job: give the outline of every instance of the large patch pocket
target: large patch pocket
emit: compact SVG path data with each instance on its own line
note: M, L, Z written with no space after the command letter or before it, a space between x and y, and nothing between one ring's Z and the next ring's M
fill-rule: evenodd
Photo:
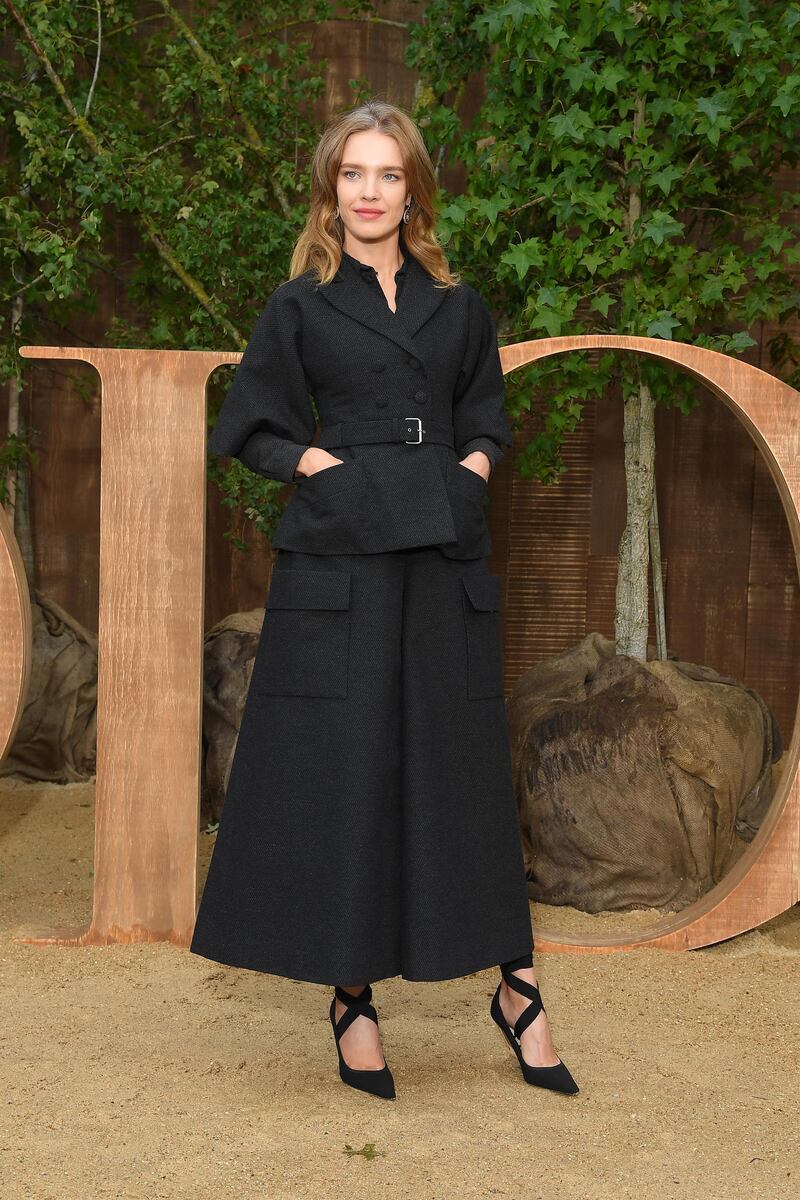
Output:
M467 655L467 697L473 699L503 696L502 650L500 616L500 577L492 574L470 574L461 576Z
M274 570L271 578L262 631L252 684L259 693L273 695L344 698L348 695L351 583L351 572L286 568Z

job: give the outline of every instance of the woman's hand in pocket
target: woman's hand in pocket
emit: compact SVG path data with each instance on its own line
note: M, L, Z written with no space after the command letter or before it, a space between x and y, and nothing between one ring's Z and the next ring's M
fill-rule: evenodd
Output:
M483 451L479 451L470 452L463 460L459 460L461 466L466 467L482 477L487 483L491 473L492 465L488 456Z
M295 472L296 476L312 476L316 471L327 469L336 464L340 464L344 461L337 458L321 447L309 447L303 454L298 463Z

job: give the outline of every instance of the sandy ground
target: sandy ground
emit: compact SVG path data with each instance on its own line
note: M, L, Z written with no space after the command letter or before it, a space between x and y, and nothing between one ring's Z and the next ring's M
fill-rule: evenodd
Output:
M496 970L442 983L413 984L398 978L375 985L385 1052L396 1078L395 1103L357 1093L339 1081L328 1014L330 988L213 964L169 944L86 948L36 947L12 941L12 930L26 923L67 924L87 921L91 904L94 785L39 785L0 779L2 882L0 897L0 990L3 1002L0 1191L3 1199L92 1200L96 1197L331 1200L336 1196L539 1200L645 1197L654 1200L797 1197L800 1187L800 1021L800 905L756 930L704 950L677 952L652 950L602 954L537 953L536 964L557 1048L582 1088L576 1096L560 1096L524 1084L514 1057L487 1013ZM533 904L534 924L560 931L586 926L586 916ZM214 836L202 836L203 876Z

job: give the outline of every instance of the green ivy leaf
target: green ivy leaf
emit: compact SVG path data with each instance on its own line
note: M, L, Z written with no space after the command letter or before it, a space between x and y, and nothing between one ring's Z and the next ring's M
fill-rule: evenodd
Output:
M646 336L651 337L658 337L667 340L672 340L672 334L674 329L680 326L681 322L671 312L661 312L658 317L649 323L646 328Z

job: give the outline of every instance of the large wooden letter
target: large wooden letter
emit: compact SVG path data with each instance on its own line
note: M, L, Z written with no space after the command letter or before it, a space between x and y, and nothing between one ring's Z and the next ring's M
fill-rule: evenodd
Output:
M800 736L797 715L786 763L776 795L753 842L718 885L680 913L656 921L651 929L631 935L562 935L535 927L535 942L543 948L591 951L622 950L642 946L684 950L712 944L754 927L789 908L800 899L800 782L797 778ZM774 377L750 365L714 351L665 340L615 335L589 335L529 341L502 348L501 357L505 373L531 362L567 352L600 348L645 354L675 364L709 388L745 425L765 458L779 492L786 513L798 565L800 557L800 393Z
M17 940L41 943L82 944L167 940L187 946L196 915L202 700L206 467L206 382L218 365L240 361L241 354L44 347L22 347L24 357L89 361L100 374L102 390L96 813L93 913L87 927L18 930ZM21 562L9 571L13 540L6 543L0 582L1 654L11 669L0 678L0 751L5 754L24 695L18 659L29 669L30 637L19 636L28 611L20 602L24 581Z

